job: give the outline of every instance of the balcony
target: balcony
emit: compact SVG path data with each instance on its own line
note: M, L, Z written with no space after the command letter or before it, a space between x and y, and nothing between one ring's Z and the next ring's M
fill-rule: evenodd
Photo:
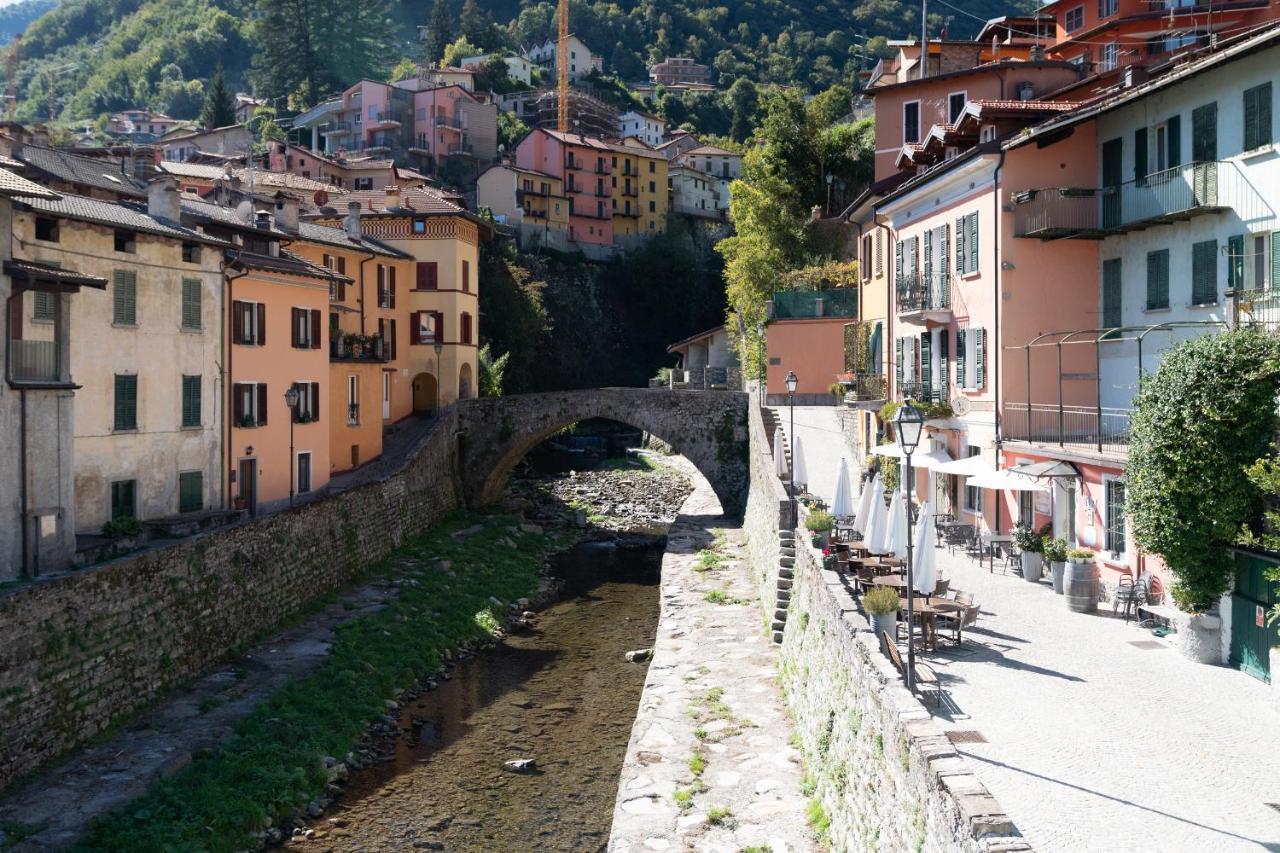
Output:
M622 190L621 195L625 197L638 198L639 194L639 190L638 186L633 186L631 187L624 187Z
M898 283L896 290L896 304L898 313L907 319L931 323L944 324L951 320L951 276L947 273L934 273L927 276L907 273Z
M472 145L468 144L455 144L447 146L447 154L450 156L474 156L474 150Z
M804 291L780 291L774 293L768 307L769 320L828 318L839 318L856 319L858 310L858 289L854 287L826 290Z
M613 217L641 218L641 212L638 208L634 208L624 207L625 208L613 210Z
M1002 423L1004 439L1057 446L1064 449L1090 451L1113 455L1126 455L1129 447L1132 410L1128 409L1041 404L1005 403Z
M330 361L357 362L384 362L388 360L387 348L383 339L376 335L366 336L336 333L331 336L330 345Z
M567 157L565 160L565 168L569 169L580 170L584 170L583 162L580 160L575 160L571 157Z
M1104 188L1041 188L1012 194L1015 236L1045 240L1067 238L1096 239L1234 209L1245 222L1270 213L1259 194L1240 171L1236 163L1228 161L1205 161L1191 163L1149 175L1142 179Z
M934 382L926 383L916 380L908 380L898 384L898 396L903 400L909 400L917 402L934 404L947 402L947 390Z
M61 381L60 364L57 341L21 340L10 340L9 345L9 378L12 383L55 383Z
M446 128L461 131L464 129L460 119L441 115L436 115L433 121L434 126L438 128Z
M318 129L321 135L327 136L328 135L343 134L351 132L353 128L351 123L343 121L337 122L329 122L321 124Z
M878 373L853 373L840 377L840 383L845 390L844 401L846 405L852 408L877 409L887 400L887 385L884 376Z

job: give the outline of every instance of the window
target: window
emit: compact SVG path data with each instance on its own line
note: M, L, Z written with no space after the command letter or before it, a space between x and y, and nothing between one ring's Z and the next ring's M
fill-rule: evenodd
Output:
M373 189L373 179L370 177L366 177L362 178L354 178L354 190L359 191L368 191Z
M463 292L470 293L470 264L468 260L462 260L462 288Z
M648 202L649 208L649 212L653 213L656 212L656 203L653 199ZM650 227L652 227L654 223L650 222Z
M438 266L436 262L418 262L416 265L416 274L415 289L420 290L436 290L438 286Z
M424 219L415 219L413 222L413 234L425 234L426 228L425 229L426 223Z
M1115 14L1117 10L1117 4L1118 0L1099 0L1098 5L1098 18L1105 18Z
M1102 267L1102 327L1112 329L1122 326L1121 275L1121 258L1104 260Z
M1169 308L1169 249L1164 249L1147 253L1147 286L1146 307L1148 311L1165 309Z
M948 99L948 123L955 124L965 107L967 100L967 92L957 92L949 94Z
M1272 141L1272 118L1271 114L1272 86L1269 81L1258 86L1245 90L1243 94L1244 106L1243 151L1251 151L1269 145Z
M234 301L232 315L232 335L233 343L244 345L265 345L265 305L261 303Z
M985 329L978 327L965 329L958 329L956 333L956 381L959 388L969 390L977 390L982 388L985 382L986 364Z
M179 513L197 512L203 509L203 474L199 471L179 473Z
M183 329L192 330L200 330L202 326L202 283L200 279L192 278L182 278L182 294L181 325Z
M129 253L136 253L136 235L131 231L117 229L114 233L114 248L116 252Z
M920 137L920 101L913 101L903 104L903 143L911 143L918 142Z
M1018 492L1018 524L1022 526L1034 527L1034 502L1035 500L1033 492Z
M202 387L200 375L191 376L183 375L181 381L181 428L200 428L202 419Z
M959 218L955 221L956 252L956 273L963 275L977 273L979 268L979 247L978 214L975 212Z
M113 274L112 292L113 302L113 325L136 326L136 273L132 271L116 270Z
M243 428L250 428L267 425L268 419L267 397L268 386L264 383L236 383L233 387L232 400L234 425Z
M1168 139L1168 125L1162 124L1155 127L1154 140L1154 156L1155 172L1160 173L1169 168L1168 161L1167 141Z
M877 227L875 234L875 274L879 276L883 275L883 243L882 236L883 232Z
M297 470L296 485L298 494L305 494L310 492L312 488L312 467L311 465L312 455L310 451L306 451L297 453Z
M1116 68L1118 61L1118 44L1114 42L1101 45L1098 71L1107 71Z
M182 245L182 261L187 263L199 264L201 257L199 244L185 242Z
M968 486L966 477L966 484L964 492L964 510L974 513L979 514L983 513L982 498L982 489ZM967 448L967 457L981 456L981 448L971 446Z
M348 398L348 425L359 425L359 377L356 375L349 375L347 384Z
M293 348L310 349L319 349L321 340L321 314L319 310L294 307L292 311L292 344Z
M59 224L57 219L50 217L36 217L35 224L35 238L42 241L59 242Z
M110 508L112 521L124 518L136 518L137 514L136 503L136 480L124 480L111 483L110 492Z
M319 394L319 382L300 381L292 383L292 388L298 392L298 403L291 414L294 423L308 423L317 421L320 417Z
M1207 305L1216 303L1218 298L1216 261L1218 252L1217 240L1209 240L1195 243L1192 248L1192 305Z
M114 379L114 407L113 430L118 431L132 431L137 429L137 396L138 378L136 374L115 374Z
M33 320L43 322L54 322L56 314L57 293L43 291L34 291L34 305Z
M1266 234L1257 234L1252 236L1252 288L1256 290L1266 289L1268 281L1267 275L1269 259L1268 250L1271 236Z
M1064 28L1068 33L1076 31L1082 28L1084 24L1084 5L1067 10L1064 17Z
M1126 486L1124 480L1112 479L1104 479L1105 494L1104 503L1105 545L1106 549L1116 555L1121 555L1126 552L1125 509L1125 498Z
M1245 285L1244 280L1246 267L1244 253L1245 239L1244 235L1235 235L1228 238L1227 257L1228 265L1228 289L1232 291L1243 290Z

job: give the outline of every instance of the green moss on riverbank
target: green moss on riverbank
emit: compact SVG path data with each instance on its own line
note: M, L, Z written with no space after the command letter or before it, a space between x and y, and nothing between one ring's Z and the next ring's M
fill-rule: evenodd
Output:
M367 572L361 583L381 576L405 580L398 597L377 613L350 621L339 628L330 656L314 674L288 684L241 721L226 744L197 755L191 764L118 813L96 821L76 849L81 851L240 850L253 848L252 832L283 821L322 793L327 780L323 757L342 757L355 747L366 727L386 712L385 701L437 671L444 651L485 633L506 614L490 612L490 595L506 602L534 594L543 557L556 545L550 536L509 532L516 522L507 516L454 516L426 535L416 539ZM461 540L450 535L478 523L485 529ZM451 562L453 575L438 568L440 559Z

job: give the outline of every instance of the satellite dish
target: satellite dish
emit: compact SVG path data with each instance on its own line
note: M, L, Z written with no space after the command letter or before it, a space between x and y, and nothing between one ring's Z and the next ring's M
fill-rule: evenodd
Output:
M330 199L328 194L325 190L321 189L316 191L313 197L313 201L317 207L326 207Z
M951 401L951 408L956 415L962 417L968 414L971 410L972 406L969 398L963 395L956 395Z

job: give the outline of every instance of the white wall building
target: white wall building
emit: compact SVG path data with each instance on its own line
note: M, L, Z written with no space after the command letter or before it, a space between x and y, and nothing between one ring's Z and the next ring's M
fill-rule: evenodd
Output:
M618 119L618 136L623 139L634 137L641 139L646 145L656 148L663 142L666 130L666 122L662 118L646 113L634 110L630 110L621 114Z
M533 64L526 56L506 56L501 58L507 67L508 76L517 81L528 85L532 84L532 70ZM495 54L481 54L474 56L466 57L458 61L459 68L473 68L486 64L493 58Z
M735 180L741 177L743 155L716 146L701 145L680 154L673 159L676 164L690 167L727 180Z
M670 192L670 209L673 213L719 220L725 208L720 199L720 180L688 167L680 166L672 166L668 171L668 184Z
M571 80L576 80L594 70L603 71L603 60L601 56L594 54L584 42L574 34L569 34L568 39L568 72ZM532 47L525 54L529 61L551 73L553 78L557 72L556 61L557 44L555 40L549 39L543 43Z

